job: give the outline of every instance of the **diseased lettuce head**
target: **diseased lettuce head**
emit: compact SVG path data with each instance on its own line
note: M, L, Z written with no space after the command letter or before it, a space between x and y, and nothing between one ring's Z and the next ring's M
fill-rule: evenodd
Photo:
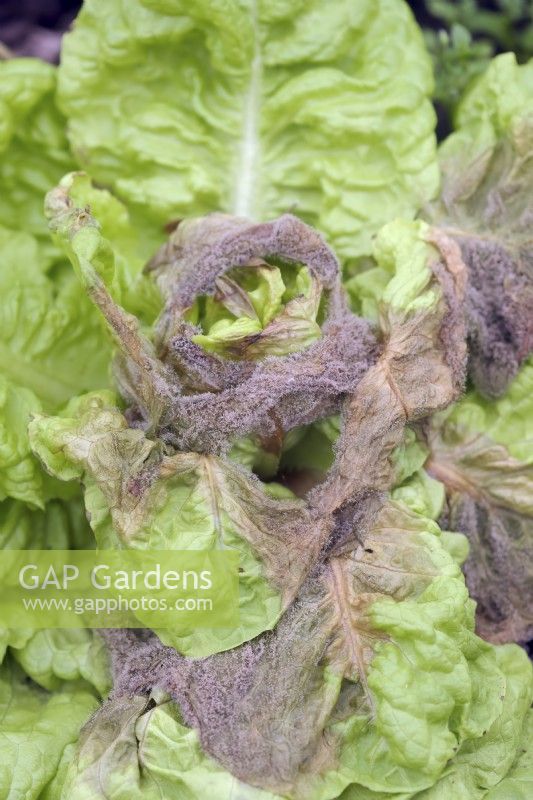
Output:
M531 563L533 474L531 446L532 348L532 65L517 66L509 53L496 59L458 107L457 130L441 147L442 188L439 200L429 60L406 2L390 0L86 0L72 32L66 35L56 91L55 69L38 61L7 59L0 70L0 548L95 547L119 550L230 550L238 556L239 620L235 627L119 630L0 630L0 799L5 800L520 800L527 796L526 718L533 694L531 665L523 648L499 642L533 636ZM350 310L337 254L350 272L349 291L362 318ZM53 237L48 238L40 205L47 189L46 211Z

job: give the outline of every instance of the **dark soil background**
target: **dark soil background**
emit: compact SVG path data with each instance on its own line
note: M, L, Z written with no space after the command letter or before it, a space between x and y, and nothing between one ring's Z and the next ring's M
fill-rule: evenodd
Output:
M54 63L58 60L62 33L67 30L81 5L80 0L0 0L0 42L12 53L19 56L35 56Z

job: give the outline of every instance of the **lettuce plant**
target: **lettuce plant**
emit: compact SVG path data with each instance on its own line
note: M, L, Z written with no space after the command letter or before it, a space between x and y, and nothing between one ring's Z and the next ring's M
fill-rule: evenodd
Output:
M0 280L4 289L0 349L0 543L3 548L101 548L123 550L233 550L239 554L239 624L232 628L106 630L0 630L0 795L10 800L219 800L497 800L527 796L532 670L522 644L530 635L532 481L530 439L532 249L530 236L531 70L508 55L497 58L459 105L456 130L435 154L429 59L408 9L401 0L332 4L283 0L277 3L88 0L65 43L58 75L40 62L11 60L0 64L0 97L7 122L0 132Z

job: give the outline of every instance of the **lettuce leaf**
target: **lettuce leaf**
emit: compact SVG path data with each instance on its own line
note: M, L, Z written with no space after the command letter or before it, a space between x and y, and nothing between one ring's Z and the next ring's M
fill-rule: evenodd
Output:
M443 179L440 199L428 213L429 218L457 242L468 271L469 283L466 299L469 348L469 371L476 388L487 397L499 397L533 349L533 330L530 311L533 301L533 238L531 234L533 163L533 119L531 113L533 98L533 61L520 67L512 53L497 56L461 101L457 113L457 130L440 146L439 157Z
M93 631L73 629L62 630L56 629L35 631L30 629L10 629L0 628L0 663L8 650L12 657L37 684L51 691L61 690L66 681L93 686L103 696L110 687L110 676L107 655L101 639ZM93 546L91 532L85 516L81 496L67 501L52 500L47 503L44 510L32 510L24 502L9 500L0 503L0 549L88 549Z
M75 681L82 685L84 681L95 688L101 696L105 696L110 687L110 676L107 655L103 642L97 634L91 630L81 629L45 629L34 632L21 649L11 643L11 654L22 668L37 684L50 691L59 691L66 681Z
M47 503L44 510L31 508L23 502L12 500L7 500L0 503L0 549L91 549L93 544L91 530L86 518L81 496L76 491L76 495L67 500L52 500Z
M107 703L83 730L76 755L66 773L64 784L50 800L148 800L171 797L190 800L209 795L221 800L277 800L277 796L241 783L202 752L197 733L183 724L176 706L160 691L149 698L138 696L113 700Z
M0 62L0 225L13 230L23 230L36 238L46 259L53 259L58 255L50 240L42 209L45 194L59 179L63 174L74 166L67 139L65 120L55 105L56 71L53 66L36 59L7 59Z
M436 120L428 98L432 88L431 65L420 34L405 3L395 0L337 2L334 9L325 0L239 3L204 0L192 4L174 0L131 0L126 6L119 0L88 0L82 8L73 31L64 38L59 76L58 103L68 118L69 138L79 163L126 202L145 233L142 245L148 249L163 237L163 225L175 219L217 210L258 219L275 216L290 209L325 232L342 258L370 254L372 234L391 217L412 214L437 191L438 180L433 129Z
M41 630L0 628L0 663L7 651L33 681L50 691L61 691L66 681L81 686L94 687L103 697L110 687L110 676L107 654L103 643L96 633L90 630L66 629ZM0 503L0 549L72 549L93 547L91 532L85 516L81 496L67 501L52 500L47 503L44 510L33 510L20 501L8 500Z
M75 277L57 266L53 275L48 273L48 262L37 239L27 233L0 227L0 292L3 300L0 309L0 482L0 499L11 497L42 508L47 497L58 491L44 476L30 451L26 430L30 416L43 410L55 410L77 392L107 385L110 348L105 330L87 299L81 294Z
M201 326L202 332L192 336L190 340L211 352L218 353L230 358L254 359L271 355L284 356L303 349L321 336L321 330L317 318L319 313L322 291L319 281L311 275L306 265L296 266L292 264L277 265L259 261L248 266L234 270L217 279L215 295L198 298L186 316L189 321Z
M443 519L446 525L468 535L471 553L465 565L468 586L478 604L477 623L480 634L492 641L527 641L533 634L533 617L530 601L533 585L532 557L533 527L533 452L531 446L533 436L532 413L533 364L527 362L500 400L490 403L476 392L470 392L450 410L432 420L428 435L430 454L426 467L430 474L445 485L447 499Z
M30 390L13 385L0 374L0 501L12 497L25 502L34 507L43 506L44 492L42 472L31 451L27 433L27 425L32 414L41 411L41 405L35 394Z
M0 667L0 795L7 800L37 800L48 782L53 779L65 747L77 740L80 728L98 705L94 695L76 686L51 694L25 681L20 669L8 661Z
M234 646L273 626L294 595L321 545L326 531L323 523L314 521L301 501L272 498L257 480L237 466L214 456L191 453L165 454L161 444L147 439L142 431L129 428L123 415L113 403L113 395L96 393L71 401L61 417L36 417L30 425L30 436L35 451L52 474L61 479L79 478L85 486L85 504L99 548L170 549L236 549L241 557L239 577L241 624L233 629L202 629L159 632L164 641L191 655L201 656Z
M531 701L531 668L525 653L514 646L498 647L494 652L498 664L505 672L504 698L501 713L479 738L467 741L461 746L441 778L429 789L417 794L385 795L366 792L358 786L350 787L340 796L340 800L419 800L518 800L525 800L531 781L531 773L528 753L531 741L531 712L526 712L526 718L524 723L524 713ZM517 753L516 760L512 762L512 753Z
M465 742L458 751L444 776L430 789L416 796L418 800L480 800L486 798L500 797L511 800L512 775L518 765L512 764L517 755L522 755L521 750L528 728L529 709L532 697L531 678L531 666L525 652L514 646L503 646L494 651L499 666L505 673L504 695L501 713L480 738ZM506 791L506 785L509 793L500 794Z
M104 237L110 242L114 252L113 268L107 276L107 285L114 299L149 325L156 318L161 309L161 298L155 282L143 273L144 260L142 256L142 237L138 229L132 222L125 206L106 189L96 187L88 175L82 172L67 173L61 180L60 186L71 197L74 204L81 209L85 209L98 220L98 227ZM52 236L60 247L63 247L60 238Z
M114 655L115 693L83 736L68 790L97 790L96 775L103 775L105 791L115 800L142 787L149 798L153 779L159 793L186 780L192 799L199 795L196 773L221 797L247 798L280 797L296 800L332 800L348 786L355 786L345 797L411 798L454 775L475 786L493 747L498 747L498 759L492 770L493 784L504 775L517 755L522 725L532 697L531 665L518 646L496 649L473 635L474 607L467 594L460 569L448 552L437 525L397 503L387 503L360 545L350 555L329 559L307 584L273 631L242 647L198 661L183 658L154 640L136 638L134 631L106 635ZM181 710L179 716L171 705L156 708L161 690L169 692ZM148 679L156 695L152 702L137 696ZM127 791L118 774L127 776ZM230 772L236 784L225 784ZM140 743L136 749L133 728Z
M531 744L533 740L533 712L530 710L525 724L517 756L509 771L502 781L490 789L486 796L487 800L527 800L531 793L533 780L533 768Z
M59 491L46 480L29 450L26 427L32 413L57 408L77 392L106 385L110 350L103 327L87 299L80 295L79 285L50 237L42 210L45 193L73 164L65 133L65 120L54 105L56 73L52 66L33 59L9 59L0 62L0 253L0 371L0 500L10 496L42 509L47 497Z

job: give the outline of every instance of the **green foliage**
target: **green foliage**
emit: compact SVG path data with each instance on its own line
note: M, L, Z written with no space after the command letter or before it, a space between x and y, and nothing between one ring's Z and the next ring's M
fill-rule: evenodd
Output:
M473 39L469 30L459 23L452 23L449 32L444 28L437 31L429 29L424 30L424 37L429 51L433 59L436 82L433 96L436 102L441 104L450 111L454 109L468 85L485 70L493 54L493 48L488 41L477 41Z
M520 63L526 62L533 54L533 9L530 0L497 0L493 8L487 8L487 3L476 0L425 0L426 11L438 22L434 27L425 26L424 37L434 65L435 81L434 99L451 114L465 90L487 67L491 58L498 53L512 51Z

